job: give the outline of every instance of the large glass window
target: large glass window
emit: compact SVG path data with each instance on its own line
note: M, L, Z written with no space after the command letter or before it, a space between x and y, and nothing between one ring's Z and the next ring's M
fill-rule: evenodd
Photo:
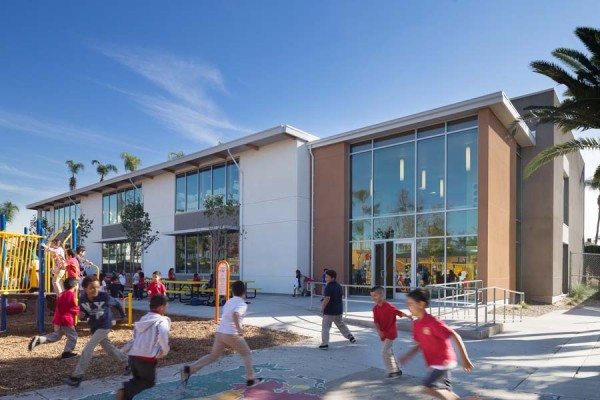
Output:
M198 209L198 173L190 173L192 174L187 174L186 179L187 196L186 205L186 211L192 211Z
M230 162L227 166L227 199L230 199L236 202L239 202L239 172L238 168L235 164Z
M212 261L212 254L211 239L210 235L204 234L193 234L195 235L176 236L176 248L175 261L176 271L185 274L192 274L196 273L203 274L205 278L211 273L217 260ZM217 257L219 259L226 259L230 264L232 276L239 276L239 232L231 232L226 235L224 243L224 248Z
M204 202L206 198L212 195L212 171L210 169L206 170L200 171L200 208L204 208Z
M459 211L447 212L447 220L446 233L448 236L457 235L477 235L478 220L477 209L473 210Z
M414 162L414 142L404 144L376 150L373 154L374 160L374 216L414 212L414 189L415 185Z
M448 181L447 194L447 208L452 209L477 207L478 169L477 130L473 129L448 135L447 154L447 160L448 168L447 177Z
M108 273L123 270L128 274L132 274L141 264L140 259L133 254L131 252L130 244L123 242L118 242L114 243L102 243L102 271Z
M213 197L221 196L226 197L226 171L225 166L220 166L218 167L213 167Z
M199 235L199 268L198 272L205 274L210 274L212 269L212 263L211 259L212 257L211 253L212 249L211 244L211 237L208 235Z
M184 212L186 209L186 180L185 175L181 175L176 178L176 212Z
M427 214L421 214L417 215L417 237L427 237L444 236L444 213L431 213Z
M230 270L232 275L239 275L239 241L240 235L238 232L234 232L227 235L227 244L226 259L230 266Z
M184 273L186 270L185 266L186 261L185 248L185 236L177 236L176 239L175 263L175 268L177 273Z
M198 253L198 247L197 245L198 239L196 235L191 236L186 236L186 271L193 271L191 272L197 271Z
M449 281L463 281L476 279L477 273L477 249L477 236L469 236L467 237L447 238L447 260Z
M420 239L416 241L417 259L417 284L420 286L424 286L432 284L444 283L444 276L445 272L444 263L444 238L435 238L433 239Z
M76 203L54 208L54 231L56 232L61 226L67 222L71 222L72 219L77 219L79 216L79 211L80 203L78 202Z
M417 147L418 151L417 160L417 177L418 183L417 194L417 211L426 211L444 209L445 183L445 179L444 175L445 171L444 157L445 137L441 136L425 140L418 141Z
M371 217L371 205L372 201L371 190L371 152L361 153L351 156L351 205L351 218Z
M374 226L374 235L375 239L393 239L410 238L414 237L414 215L409 215L407 216L377 218L373 220Z
M365 285L370 286L372 285L371 272L371 242L353 242L351 245L351 272L350 276L351 284L358 285Z
M356 220L351 222L351 240L355 241L362 240L370 240L372 237L372 227L371 220Z
M103 219L102 221L104 225L121 223L121 213L125 205L135 202L141 202L141 193L142 189L141 186L136 189L130 189L122 190L112 193L103 195ZM78 218L79 214L79 210L75 208L75 218Z

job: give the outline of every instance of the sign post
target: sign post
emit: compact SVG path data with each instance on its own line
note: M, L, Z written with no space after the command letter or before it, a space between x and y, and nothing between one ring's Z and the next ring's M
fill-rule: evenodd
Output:
M226 301L229 300L230 276L230 267L227 261L222 260L217 263L216 274L216 281L215 304L215 322L219 323L219 312L220 298L222 295L226 297Z

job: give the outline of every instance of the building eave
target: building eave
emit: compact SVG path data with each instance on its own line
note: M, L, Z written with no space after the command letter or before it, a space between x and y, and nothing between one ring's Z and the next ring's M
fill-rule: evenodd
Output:
M229 153L235 157L246 151L259 151L261 147L277 142L291 139L306 142L317 140L317 137L289 125L282 125L252 134L247 136L187 155L132 172L114 177L73 191L64 193L27 205L27 209L42 209L66 202L72 203L82 196L86 196L93 193L101 193L105 191L112 191L121 187L130 187L146 179L152 179L156 176L168 173L174 174L194 167L198 168L203 165L220 162L230 158Z

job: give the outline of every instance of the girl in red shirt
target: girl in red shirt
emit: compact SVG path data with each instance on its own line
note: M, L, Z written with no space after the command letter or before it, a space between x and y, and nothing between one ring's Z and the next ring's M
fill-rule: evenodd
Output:
M418 288L407 294L407 304L410 311L417 320L413 320L413 337L417 344L406 354L400 360L403 365L411 359L420 349L423 353L426 365L430 368L430 372L423 382L425 392L432 396L442 399L459 399L452 389L450 370L457 366L456 357L450 339L451 337L459 351L464 371L470 372L474 367L468 356L465 346L460 336L456 332L441 321L426 312L429 301L429 296L427 290L423 288Z

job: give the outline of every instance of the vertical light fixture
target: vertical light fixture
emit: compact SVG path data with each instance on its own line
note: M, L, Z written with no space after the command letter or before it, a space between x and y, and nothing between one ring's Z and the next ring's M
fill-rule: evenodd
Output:
M440 178L440 197L444 197L444 182L443 178Z
M426 170L424 169L422 169L421 176L421 190L425 190L426 188Z
M465 151L465 167L467 172L469 172L471 169L471 150L470 146L466 146Z
M399 175L400 181L404 181L404 160L402 157L399 162Z

